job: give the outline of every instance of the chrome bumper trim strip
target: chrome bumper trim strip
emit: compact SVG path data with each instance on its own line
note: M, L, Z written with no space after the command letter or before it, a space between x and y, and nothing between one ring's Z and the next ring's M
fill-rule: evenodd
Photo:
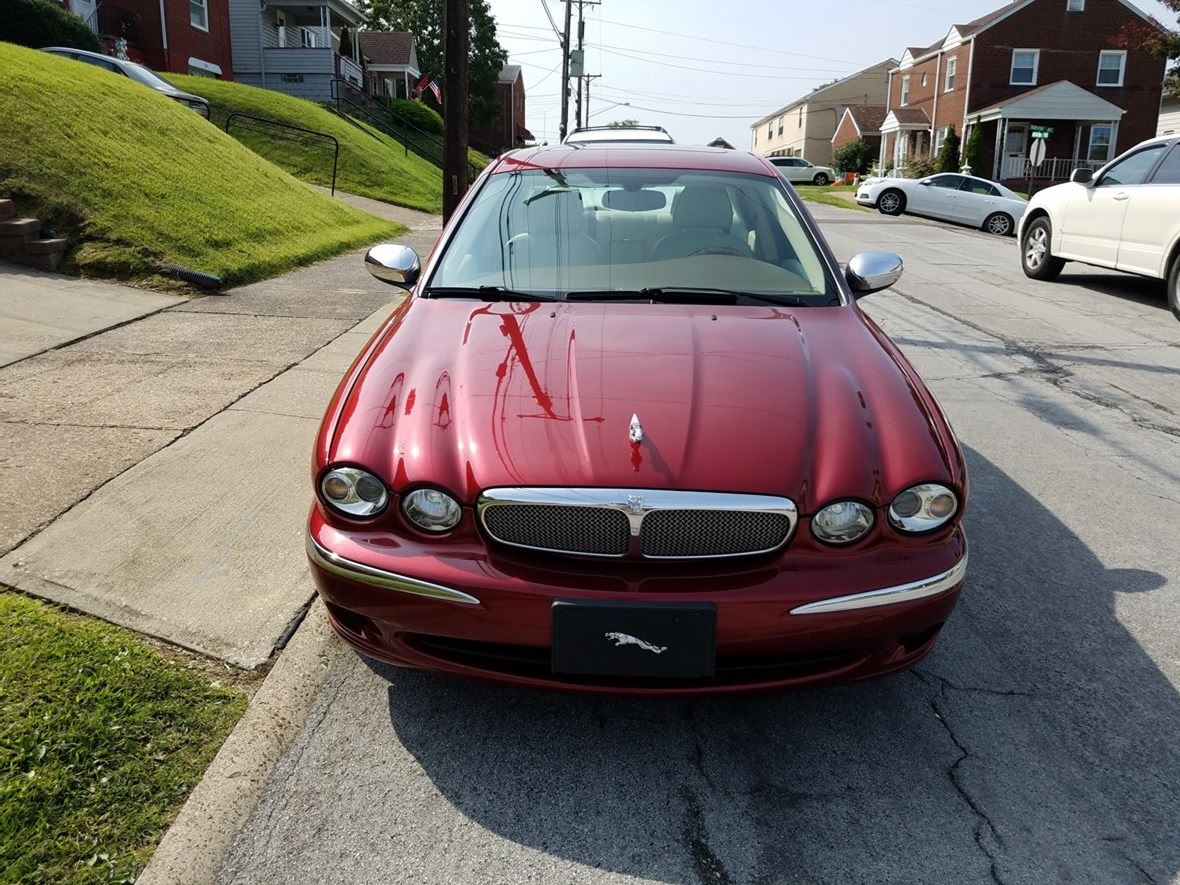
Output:
M910 601L940 594L952 588L964 578L969 558L966 553L957 564L947 571L929 578L892 587L813 602L792 609L789 614L798 615L827 613L867 608Z
M376 568L344 558L320 546L308 533L306 541L306 547L309 558L321 568L334 575L389 590L439 600L480 606L480 599L462 591Z

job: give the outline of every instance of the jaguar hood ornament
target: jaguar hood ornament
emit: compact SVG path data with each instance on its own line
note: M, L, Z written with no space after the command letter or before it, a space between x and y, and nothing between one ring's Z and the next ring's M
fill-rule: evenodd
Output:
M618 632L609 632L605 634L606 639L614 641L615 647L620 647L626 645L635 645L645 650L658 655L667 650L667 646L658 646L640 639L629 634Z

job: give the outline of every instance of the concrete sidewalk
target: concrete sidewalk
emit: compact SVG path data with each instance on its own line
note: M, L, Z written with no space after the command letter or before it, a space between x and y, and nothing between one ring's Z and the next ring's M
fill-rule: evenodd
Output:
M0 562L0 582L250 669L264 664L314 593L304 563L302 527L310 497L308 459L323 407L354 356L401 296L398 291L363 272L360 253L352 253L220 296L200 298L0 370L0 444L5 447L0 516L0 552L13 548ZM32 501L20 491L20 476L42 476L45 489ZM407 238L422 248L431 246L439 225Z

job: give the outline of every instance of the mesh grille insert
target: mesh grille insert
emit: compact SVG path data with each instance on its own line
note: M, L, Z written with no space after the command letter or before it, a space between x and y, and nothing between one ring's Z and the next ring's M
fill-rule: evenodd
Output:
M500 504L486 508L483 514L484 524L491 535L502 542L555 551L605 555L624 555L628 550L630 534L629 522L625 514L618 510L584 506Z
M655 510L643 519L640 546L642 555L652 557L682 557L734 555L772 550L784 542L792 522L786 515L775 513L727 510L682 510Z

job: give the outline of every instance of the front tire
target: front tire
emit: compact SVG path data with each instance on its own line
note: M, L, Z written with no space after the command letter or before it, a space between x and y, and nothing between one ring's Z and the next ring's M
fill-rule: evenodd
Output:
M1173 259L1167 281L1168 293L1168 304L1177 319L1180 320L1180 253Z
M1013 234L1015 225L1013 219L1008 215L1002 212L998 212L991 215L984 221L983 230L990 234L998 236L1008 236Z
M1021 245L1021 262L1025 275L1030 278L1045 281L1053 280L1059 275L1065 264L1064 260L1053 256L1051 252L1051 225L1048 217L1040 217L1033 221L1024 232Z
M824 173L819 173L814 176L812 183L817 186L827 186L830 182L829 177Z
M898 216L903 213L906 205L906 199L904 193L896 189L888 189L879 196L877 202L877 210L883 214L894 216Z

